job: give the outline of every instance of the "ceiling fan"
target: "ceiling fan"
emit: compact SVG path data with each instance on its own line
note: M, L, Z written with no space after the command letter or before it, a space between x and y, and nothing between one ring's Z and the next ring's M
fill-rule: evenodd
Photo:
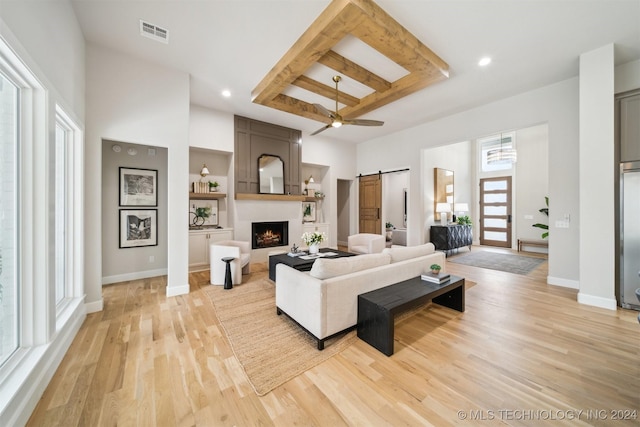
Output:
M335 76L331 79L335 82L336 88L336 107L334 112L328 110L323 106L319 104L313 104L320 112L333 120L331 123L310 134L315 135L327 129L332 127L336 128L345 125L374 126L382 126L384 122L375 120L357 119L343 119L341 115L338 112L338 98L339 96L338 85L341 80L341 76Z

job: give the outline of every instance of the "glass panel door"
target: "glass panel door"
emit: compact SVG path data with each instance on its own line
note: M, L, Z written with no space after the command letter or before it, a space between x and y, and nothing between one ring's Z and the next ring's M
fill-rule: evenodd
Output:
M511 177L499 177L497 178L488 178L480 180L480 244L485 245L511 248Z

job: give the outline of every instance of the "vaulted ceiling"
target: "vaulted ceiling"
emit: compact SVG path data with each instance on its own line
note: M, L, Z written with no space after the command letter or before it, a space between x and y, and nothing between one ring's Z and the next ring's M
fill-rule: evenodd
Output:
M393 86L414 71L392 55L406 56L407 51L390 44L378 51L393 38L387 29L377 34L378 40L365 40L380 31L377 25L356 25L351 33L328 43L304 60L313 62L305 72L291 79L299 70L283 79L282 69L273 80L279 96L333 108L332 95L327 91L335 74L344 76L339 88L353 98L341 101L341 112L386 122L382 127L350 126L328 130L317 136L309 136L323 119L312 108L309 115L294 114L283 108L272 108L252 101L261 99L262 87L282 59L289 63L287 54L302 39L305 45L303 35L330 4L331 0L70 0L88 43L103 46L159 65L190 73L191 102L198 105L302 130L304 138L328 138L356 143L368 140L578 75L579 54L615 42L617 64L640 59L640 0L377 0L376 4L434 55L431 79L443 78L448 67L449 77L387 104L377 102L377 97L383 97L385 82ZM169 44L159 43L139 35L140 18L170 30ZM337 61L349 65L345 58L379 77L372 88L347 65L340 74L335 71ZM494 59L489 66L481 68L476 64L483 55ZM229 99L221 96L223 88L231 92Z

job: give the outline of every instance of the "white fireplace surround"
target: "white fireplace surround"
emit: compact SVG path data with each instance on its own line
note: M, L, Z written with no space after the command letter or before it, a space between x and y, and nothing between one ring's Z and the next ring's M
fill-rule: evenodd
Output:
M236 200L235 209L235 219L234 223L235 239L238 240L251 242L251 238L252 222L262 222L285 221L289 221L289 242L287 246L276 247L257 249L252 250L251 258L252 262L267 262L269 253L278 250L287 251L294 243L298 246L304 246L301 239L302 232L302 204L298 201L279 201L275 202L271 201L253 200Z

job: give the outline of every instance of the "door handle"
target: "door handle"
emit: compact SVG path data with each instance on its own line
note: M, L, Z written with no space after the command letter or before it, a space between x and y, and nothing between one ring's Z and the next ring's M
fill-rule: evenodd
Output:
M512 219L511 220L512 215L510 213L507 217L507 222L510 223L511 223Z

